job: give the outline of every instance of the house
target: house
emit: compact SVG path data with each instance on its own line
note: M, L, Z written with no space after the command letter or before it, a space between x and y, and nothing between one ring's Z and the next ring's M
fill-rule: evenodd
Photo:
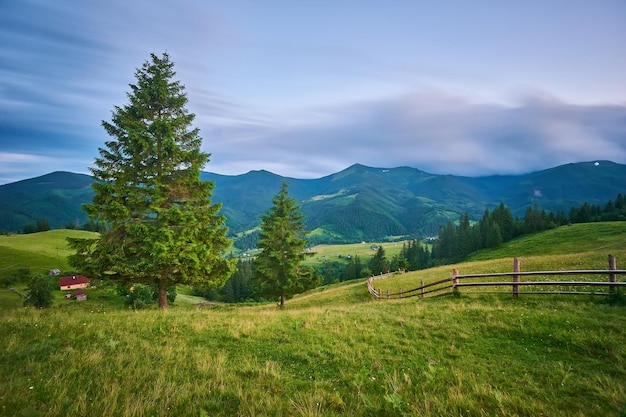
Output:
M86 288L89 284L91 280L84 276L68 276L64 277L60 277L59 282L60 290L68 290L81 289Z
M74 292L73 295L77 301L85 301L87 298L87 294L85 290L78 290Z

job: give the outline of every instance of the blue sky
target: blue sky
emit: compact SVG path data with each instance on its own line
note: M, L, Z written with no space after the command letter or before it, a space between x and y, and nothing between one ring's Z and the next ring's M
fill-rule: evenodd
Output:
M626 164L626 1L510 1L308 1L166 1L0 0L0 185L58 170L87 173L107 137L100 121L109 120L114 106L123 106L136 69L154 53L168 52L176 65L177 77L186 87L190 111L196 114L195 126L200 127L204 150L213 155L204 170L231 175L262 169L294 178L319 178L358 163L379 167L410 166L434 173L475 176L531 172L566 163L604 159Z

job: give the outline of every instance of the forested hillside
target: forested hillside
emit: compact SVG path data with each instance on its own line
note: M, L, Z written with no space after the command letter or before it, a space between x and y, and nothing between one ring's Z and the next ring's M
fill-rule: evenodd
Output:
M55 172L46 175L0 186L0 230L14 232L23 231L24 227L30 225L36 225L37 221L47 223L50 228L61 228L71 224L84 225L87 221L87 216L82 210L82 204L91 202L94 193L91 187L93 180L91 176L66 172Z
M431 174L411 167L379 168L354 165L340 172L317 179L288 179L266 171L252 171L244 175L230 176L202 172L201 179L215 182L213 201L222 203L222 213L233 237L242 238L238 245L242 248L253 247L256 241L253 231L260 221L260 215L270 207L272 196L278 191L283 180L288 182L290 193L302 207L310 240L314 243L344 243L384 239L396 236L411 238L437 235L441 226L457 221L466 212L472 222L480 220L486 209L494 210L503 202L515 217L522 218L528 208L536 205L541 210L557 213L585 203L602 206L626 190L626 166L604 160L564 165L543 171L517 176L493 176L476 178ZM23 231L25 225L36 225L38 220L46 220L52 229L74 225L83 228L88 219L81 209L82 203L90 202L93 195L90 176L57 172L40 177L0 186L1 211L0 231Z

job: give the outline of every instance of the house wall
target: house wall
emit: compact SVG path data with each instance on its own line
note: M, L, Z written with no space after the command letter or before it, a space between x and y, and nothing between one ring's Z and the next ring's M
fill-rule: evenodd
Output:
M80 284L75 284L71 285L63 286L60 287L61 290L67 290L80 289L87 288L88 283L84 283Z

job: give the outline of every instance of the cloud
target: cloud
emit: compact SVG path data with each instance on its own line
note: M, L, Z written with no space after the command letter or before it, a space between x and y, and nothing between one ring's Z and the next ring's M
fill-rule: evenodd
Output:
M63 157L58 157L61 155L38 155L30 153L22 153L0 152L0 166L2 166L0 173L0 184L10 183L25 179L24 173L38 173L36 176L56 171L67 171L79 173L89 174L88 170L81 155L79 156L68 154ZM45 170L40 170L43 165Z
M438 173L478 175L526 172L580 160L609 159L625 164L624 105L576 105L571 103L623 103L624 70L622 4L601 5L550 5L482 6L458 13L445 4L425 5L418 2L392 6L343 2L258 4L254 2L180 1L173 5L117 0L94 2L24 0L4 3L0 19L0 152L18 159L0 165L0 177L22 179L60 169L84 173L108 138L99 123L109 119L114 105L123 106L135 69L153 53L169 52L176 65L177 77L187 88L189 110L196 114L195 126L201 127L205 150L213 155L206 169L225 174L240 174L257 168L292 177L312 178L330 174L355 163L388 167L407 165ZM519 90L550 90L564 101L536 93L511 105L502 95ZM32 164L17 157L29 154L41 160Z
M410 166L435 173L473 176L497 174L520 174L572 162L605 159L626 163L626 107L617 105L595 106L579 106L552 99L529 97L516 106L476 103L440 91L407 95L376 101L361 102L346 106L316 110L327 117L317 117L317 123L271 127L223 128L220 142L207 141L207 149L216 155L208 169L220 172L235 172L241 164L233 165L227 161L254 161L259 169L278 169L277 173L308 173L312 176L324 169L339 170L356 163L382 167Z

